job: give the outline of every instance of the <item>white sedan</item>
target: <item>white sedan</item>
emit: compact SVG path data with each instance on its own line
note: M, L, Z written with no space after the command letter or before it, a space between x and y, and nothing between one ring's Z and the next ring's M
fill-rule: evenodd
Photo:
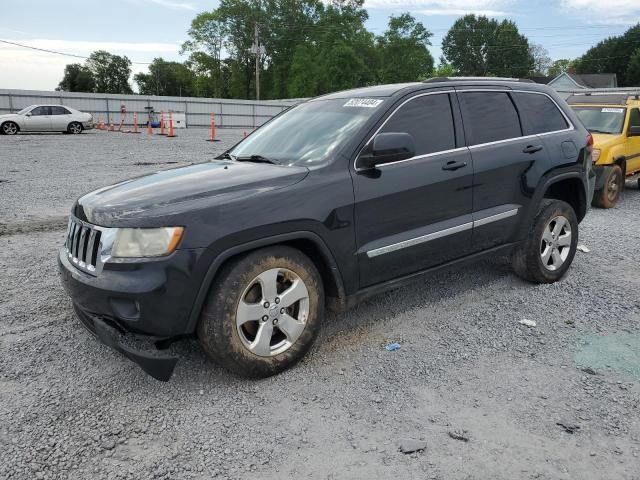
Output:
M8 135L14 135L21 131L24 132L42 132L49 131L79 134L84 130L93 128L93 118L90 114L81 112L70 107L59 105L31 105L14 114L10 114L0 115L0 133Z

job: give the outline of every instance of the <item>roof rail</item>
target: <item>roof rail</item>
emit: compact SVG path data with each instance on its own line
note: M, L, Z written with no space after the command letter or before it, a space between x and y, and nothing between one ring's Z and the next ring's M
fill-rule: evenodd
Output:
M423 81L423 83L432 83L452 81L484 80L503 81L508 81L526 83L536 83L532 80L528 79L517 78L501 77L488 77L466 76L454 76L452 77L434 77Z

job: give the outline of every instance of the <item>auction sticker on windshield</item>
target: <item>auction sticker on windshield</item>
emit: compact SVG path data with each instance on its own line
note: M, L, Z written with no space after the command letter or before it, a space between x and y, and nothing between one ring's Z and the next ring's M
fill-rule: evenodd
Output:
M625 109L621 108L602 108L601 112L604 113L623 113Z
M344 104L344 107L351 107L370 108L374 108L380 105L384 101L379 99L359 98L351 98L348 102Z

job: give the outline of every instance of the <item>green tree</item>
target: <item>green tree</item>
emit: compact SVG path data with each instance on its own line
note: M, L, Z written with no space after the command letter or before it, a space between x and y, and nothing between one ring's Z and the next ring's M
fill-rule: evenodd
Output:
M95 80L91 71L85 66L78 63L65 65L64 75L56 90L60 91L75 92L93 92L95 88Z
M539 75L543 76L548 74L553 64L552 60L549 56L549 51L539 44L530 44L529 51L533 59L533 68L531 73L535 75Z
M490 19L485 16L476 16L472 14L458 18L444 38L442 44L443 53L447 60L461 75L523 77L529 75L534 66L534 61L527 38L519 32L515 23L507 20L500 22L494 19Z
M554 61L548 70L548 76L555 77L562 73L569 71L572 65L572 60L566 59L559 59Z
M431 44L430 40L432 33L427 30L422 23L418 22L408 12L397 16L390 16L388 30L377 40L381 58L381 69L380 78L383 83L394 83L420 80L430 76L433 72L434 60L427 47Z
M155 58L149 67L149 73L139 73L134 76L134 80L138 85L140 94L151 95L178 96L195 96L195 74L191 71L187 65L177 62L169 62L165 61L161 58Z
M626 78L627 86L634 86L640 87L640 47L638 47L632 55L629 61L626 74Z
M576 73L616 73L618 86L629 86L631 83L627 76L627 71L631 57L640 44L640 23L630 28L621 36L610 37L600 42L586 52L583 56L576 60Z
M131 61L125 56L120 56L111 54L105 51L96 51L91 54L86 63L86 67L90 70L95 80L95 91L99 93L112 93L129 94L133 92L129 83L129 78L131 74Z
M181 53L191 53L188 62L190 68L196 73L197 77L194 81L194 95L198 96L203 95L214 97L221 97L226 96L227 90L223 81L224 75L224 66L221 56L226 34L226 28L219 13L215 11L201 13L192 21L191 26L187 33L190 39L182 44Z
M453 77L459 74L457 72L451 64L447 63L445 58L441 55L439 62L439 64L435 70L433 76L436 77Z

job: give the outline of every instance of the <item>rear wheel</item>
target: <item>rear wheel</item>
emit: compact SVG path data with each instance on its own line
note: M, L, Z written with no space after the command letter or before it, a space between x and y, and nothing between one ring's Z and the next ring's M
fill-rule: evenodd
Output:
M78 134L82 133L83 129L82 125L78 122L71 122L68 126L67 131L68 133L73 134Z
M283 245L257 250L226 265L216 280L210 292L198 326L199 341L208 355L218 363L239 375L253 377L267 377L278 373L296 364L308 351L317 335L324 310L324 292L321 278L314 264L298 250Z
M19 129L18 125L16 123L10 121L4 122L1 127L1 131L3 134L10 135L14 135L18 133Z
M537 283L552 283L557 281L566 273L572 262L577 248L578 236L578 223L576 215L572 207L562 200L544 200L527 237L523 242L514 249L512 260L513 268L517 275L526 280Z
M613 208L617 202L624 185L624 176L621 167L617 165L614 165L608 169L603 188L595 193L593 201L594 206L602 208Z

